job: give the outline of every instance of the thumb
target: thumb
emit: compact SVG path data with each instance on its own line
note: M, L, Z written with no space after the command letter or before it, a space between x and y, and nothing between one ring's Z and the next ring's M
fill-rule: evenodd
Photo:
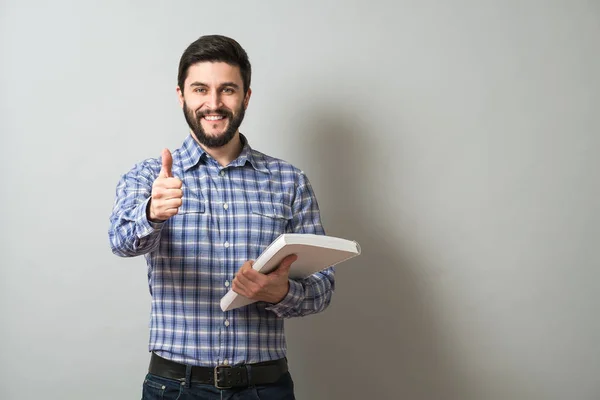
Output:
M292 264L297 260L298 256L294 254L293 254L284 258L275 272L279 275L285 274L289 273L289 270Z
M172 162L173 164L172 156L169 150L170 149L165 148L162 152L162 165L159 176L162 177L172 177Z

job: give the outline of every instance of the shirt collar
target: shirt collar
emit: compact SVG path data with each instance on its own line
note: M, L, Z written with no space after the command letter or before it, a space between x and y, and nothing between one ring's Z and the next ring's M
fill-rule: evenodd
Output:
M235 160L231 162L230 166L244 166L247 162L251 164L254 169L260 172L269 173L266 162L262 154L253 150L250 146L246 137L240 133L240 137L243 147L241 153ZM195 140L191 134L185 139L181 148L181 160L184 171L186 171L195 166L203 159L205 159L208 155L205 151Z
M184 171L186 171L198 164L202 157L206 157L206 153L190 134L186 138L183 143L180 154L182 166Z

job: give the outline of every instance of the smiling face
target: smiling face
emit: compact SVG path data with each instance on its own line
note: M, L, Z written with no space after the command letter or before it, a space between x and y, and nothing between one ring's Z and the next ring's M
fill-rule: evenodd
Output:
M183 109L186 120L196 140L201 144L209 148L222 147L228 143L239 133L238 129L243 120L244 116L251 94L250 88L245 94L242 78L239 67L222 62L199 62L189 67L183 88L177 87L180 103Z

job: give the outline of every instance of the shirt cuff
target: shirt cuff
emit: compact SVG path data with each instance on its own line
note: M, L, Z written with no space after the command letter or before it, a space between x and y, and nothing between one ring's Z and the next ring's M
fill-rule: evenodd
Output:
M288 280L289 284L289 290L285 297L278 303L267 307L265 309L274 312L277 316L281 317L285 317L291 309L295 309L303 302L304 298L304 287L300 282L289 279L291 280Z
M138 228L138 237L141 238L148 236L157 231L161 230L164 225L165 221L161 222L155 222L149 221L146 212L150 198L141 203L138 207L136 211L136 221Z

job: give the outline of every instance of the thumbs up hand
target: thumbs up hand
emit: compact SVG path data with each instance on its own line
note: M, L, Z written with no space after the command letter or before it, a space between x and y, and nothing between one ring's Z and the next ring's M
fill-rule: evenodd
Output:
M162 166L159 175L153 183L151 197L147 209L147 215L149 220L153 222L162 222L177 214L182 202L183 193L181 180L172 176L172 165L173 161L171 153L167 148L162 151Z

